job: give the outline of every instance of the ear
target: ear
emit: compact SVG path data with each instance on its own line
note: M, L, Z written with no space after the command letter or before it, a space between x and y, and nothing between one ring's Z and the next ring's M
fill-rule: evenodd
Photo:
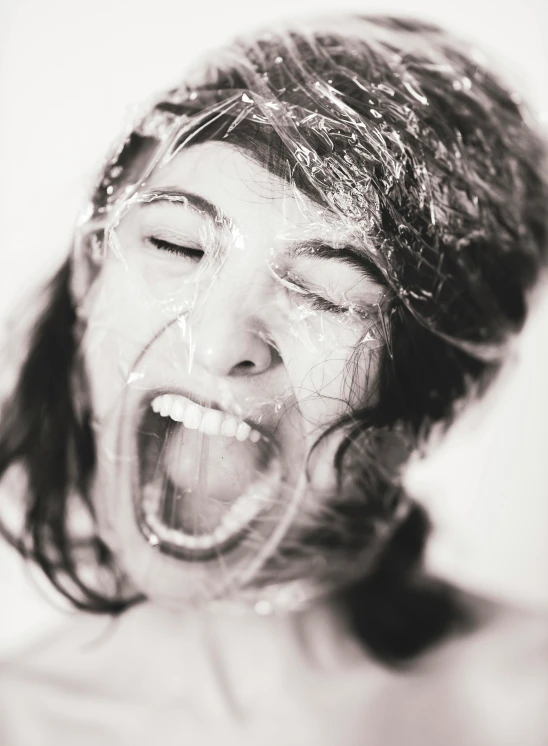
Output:
M86 321L89 307L92 306L94 289L96 285L95 281L100 271L106 252L105 233L104 229L90 231L81 226L77 231L70 261L69 280L69 293L78 321Z

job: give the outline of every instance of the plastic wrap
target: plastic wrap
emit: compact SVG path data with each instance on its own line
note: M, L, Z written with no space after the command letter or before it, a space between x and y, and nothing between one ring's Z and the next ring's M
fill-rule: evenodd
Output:
M172 604L198 604L221 598L250 598L259 609L292 608L363 577L407 513L408 502L400 486L401 467L428 423L446 416L468 380L503 357L507 336L518 329L523 317L523 287L541 258L537 239L525 218L534 170L532 139L517 105L474 58L436 29L383 19L331 19L269 31L235 43L189 72L182 85L160 96L119 143L107 163L78 228L73 261L72 287L82 326L80 345L91 388L98 459L93 498L102 535L139 591ZM401 369L407 323L415 330ZM423 377L424 390L416 394L408 380Z

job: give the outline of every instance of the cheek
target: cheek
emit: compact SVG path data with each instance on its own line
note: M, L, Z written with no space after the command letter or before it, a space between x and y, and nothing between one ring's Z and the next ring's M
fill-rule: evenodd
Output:
M85 334L82 341L82 348L91 385L94 413L96 417L102 418L112 409L125 386L134 379L138 380L143 372L135 370L136 363L144 350L161 328L169 323L169 315L176 317L177 312L147 301L132 280L132 276L120 261L112 259L107 261L90 292L85 315L87 321Z
M280 350L295 389L309 396L315 398L333 398L340 401L334 407L337 412L341 409L341 399L346 406L360 406L367 395L370 385L374 386L378 366L379 350L382 346L382 340L372 333L369 325L356 317L339 317L322 312L313 311L303 305L292 309L284 317L285 328L279 326L278 334L283 340ZM329 406L324 401L323 406Z
M366 350L357 353L355 348L357 337L336 346L328 345L323 349L312 353L302 345L294 344L287 360L286 365L293 390L299 403L300 411L312 428L325 427L348 411L364 404L375 384L377 367L373 362L373 354Z

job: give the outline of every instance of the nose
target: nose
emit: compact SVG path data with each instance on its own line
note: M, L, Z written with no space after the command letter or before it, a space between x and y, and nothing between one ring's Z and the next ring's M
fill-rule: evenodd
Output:
M217 302L211 297L189 320L191 336L192 357L196 366L217 377L255 376L264 373L279 362L279 354L268 341L264 332L264 325L259 316L250 306L249 298L243 293L241 297L234 297L229 300L225 297Z

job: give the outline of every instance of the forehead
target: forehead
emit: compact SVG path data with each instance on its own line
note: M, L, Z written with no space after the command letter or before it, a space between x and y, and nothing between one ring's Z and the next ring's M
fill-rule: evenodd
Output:
M235 147L226 143L212 142L184 148L167 162L156 169L147 182L147 188L180 189L193 194L210 202L236 228L250 236L266 236L288 239L319 236L337 241L343 240L353 232L353 228L326 207L312 200L301 192L292 184L271 173L250 157Z

